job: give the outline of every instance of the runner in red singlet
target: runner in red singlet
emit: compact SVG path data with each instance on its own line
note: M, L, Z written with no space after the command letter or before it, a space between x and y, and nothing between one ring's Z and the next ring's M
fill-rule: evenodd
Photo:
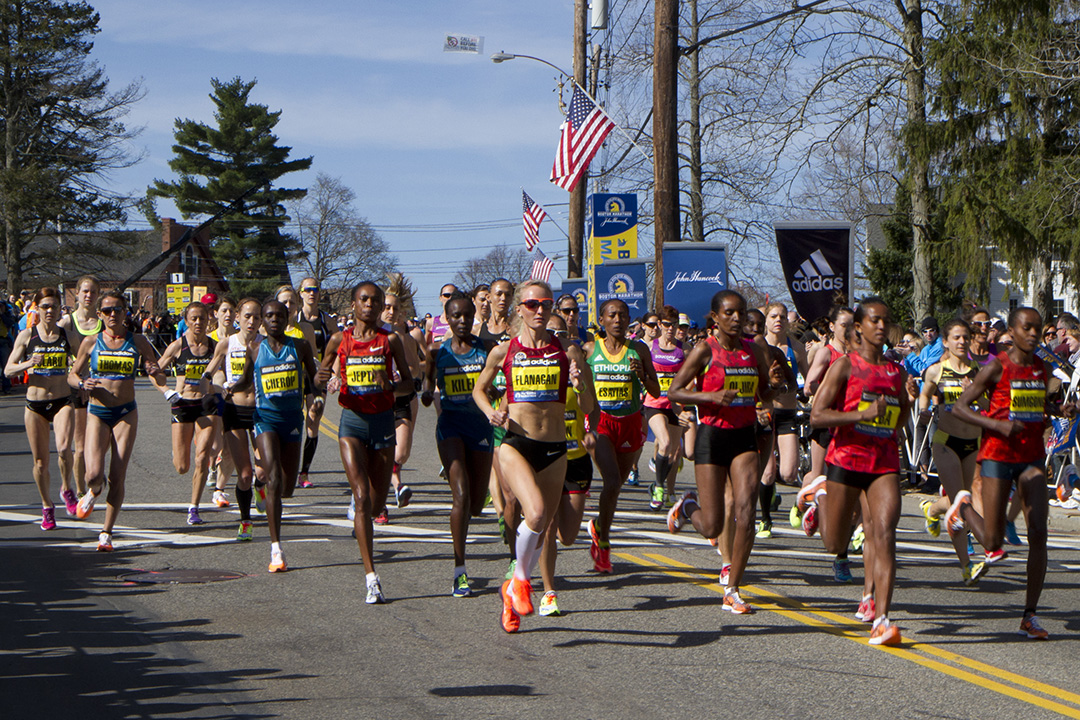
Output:
M857 350L837 359L824 378L811 411L811 424L817 428L834 428L826 458L826 480L817 479L807 489L813 488L824 544L830 553L845 551L851 534L851 524L856 505L861 503L868 544L872 547L873 561L866 564L865 572L873 577L874 594L861 600L857 618L874 617L870 645L898 645L901 641L900 630L888 620L895 576L895 536L900 513L898 425L907 415L911 400L907 388L907 375L903 368L882 356L889 322L889 310L882 299L873 296L862 301L853 315Z
M961 490L944 518L950 536L968 527L985 549L985 561L988 566L1008 556L1002 548L1005 529L1005 515L1009 494L1015 482L1022 502L1028 533L1027 583L1024 613L1019 632L1032 639L1048 639L1048 632L1042 628L1036 615L1047 568L1047 528L1048 496L1044 471L1045 455L1043 439L1047 413L1047 398L1057 390L1058 382L1033 353L1040 341L1041 316L1034 308L1021 307L1009 312L1008 325L1013 344L1011 348L1000 353L982 368L956 401L953 412L959 419L982 428L983 434L978 459L981 464L983 517L972 507L970 491ZM984 392L991 398L987 414L978 413L971 407ZM1076 408L1071 402L1059 407L1062 414L1073 417Z

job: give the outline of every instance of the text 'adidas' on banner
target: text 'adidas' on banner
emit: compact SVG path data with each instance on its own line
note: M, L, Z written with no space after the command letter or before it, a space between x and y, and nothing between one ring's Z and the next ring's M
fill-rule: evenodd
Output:
M848 304L852 279L850 275L851 225L845 222L822 222L808 221L775 223L774 227L776 235L778 252L787 285L798 313L809 322L828 315L834 304Z

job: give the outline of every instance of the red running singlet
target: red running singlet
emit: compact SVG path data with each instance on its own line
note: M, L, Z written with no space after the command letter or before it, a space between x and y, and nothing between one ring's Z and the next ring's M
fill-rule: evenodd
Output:
M512 337L503 364L503 370L506 380L506 395L508 403L523 402L554 402L565 403L569 377L569 362L564 350L557 340L548 345L537 348L524 347L516 337Z
M986 416L995 420L1018 420L1024 424L1022 432L1007 436L991 430L984 430L978 458L1006 463L1028 463L1042 460L1045 455L1043 436L1045 423L1046 379L1045 366L1040 358L1033 357L1031 366L1016 365L1009 357L1006 351L996 355L1002 366L1001 378L990 390L990 406Z
M710 335L705 338L711 352L710 360L698 384L702 392L715 392L728 389L735 389L739 392L729 406L723 406L712 403L697 403L699 422L720 428L737 429L752 426L757 420L756 407L758 396L759 368L751 347L752 341L742 338L740 348L732 351L722 348L714 336Z
M394 390L384 390L378 373L383 373L388 380L394 375L393 358L389 340L391 333L379 327L371 341L363 342L356 339L351 328L346 330L338 350L341 380L340 405L361 414L375 414L391 410L394 403Z
M837 408L843 413L864 410L880 396L885 398L887 405L885 414L881 417L834 428L833 436L827 451L826 462L850 471L879 475L899 472L900 467L897 428L900 421L901 393L905 392L902 369L895 362L885 361L880 365L871 364L856 353L848 353L852 368L842 396Z

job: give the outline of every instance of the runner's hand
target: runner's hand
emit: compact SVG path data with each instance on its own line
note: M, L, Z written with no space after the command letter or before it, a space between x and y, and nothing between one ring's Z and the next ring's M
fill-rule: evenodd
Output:
M873 420L884 416L888 408L888 404L883 396L879 396L862 412L861 420Z

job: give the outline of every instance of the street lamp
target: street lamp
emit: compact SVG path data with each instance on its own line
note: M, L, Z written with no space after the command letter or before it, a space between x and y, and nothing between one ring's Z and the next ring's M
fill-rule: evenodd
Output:
M568 242L568 261L567 276L571 278L581 278L584 258L583 245L585 206L585 194L587 182L584 177L570 194ZM517 58L523 58L535 61L548 66L576 84L584 83L584 75L579 82L574 76L548 61L534 56L508 53L501 51L490 55L491 61L497 64Z
M490 55L491 61L497 64L517 58L523 58L533 60L549 66L557 71L565 77L572 78L572 75L563 70L557 66L547 61L540 58L528 55L507 53L502 51Z

